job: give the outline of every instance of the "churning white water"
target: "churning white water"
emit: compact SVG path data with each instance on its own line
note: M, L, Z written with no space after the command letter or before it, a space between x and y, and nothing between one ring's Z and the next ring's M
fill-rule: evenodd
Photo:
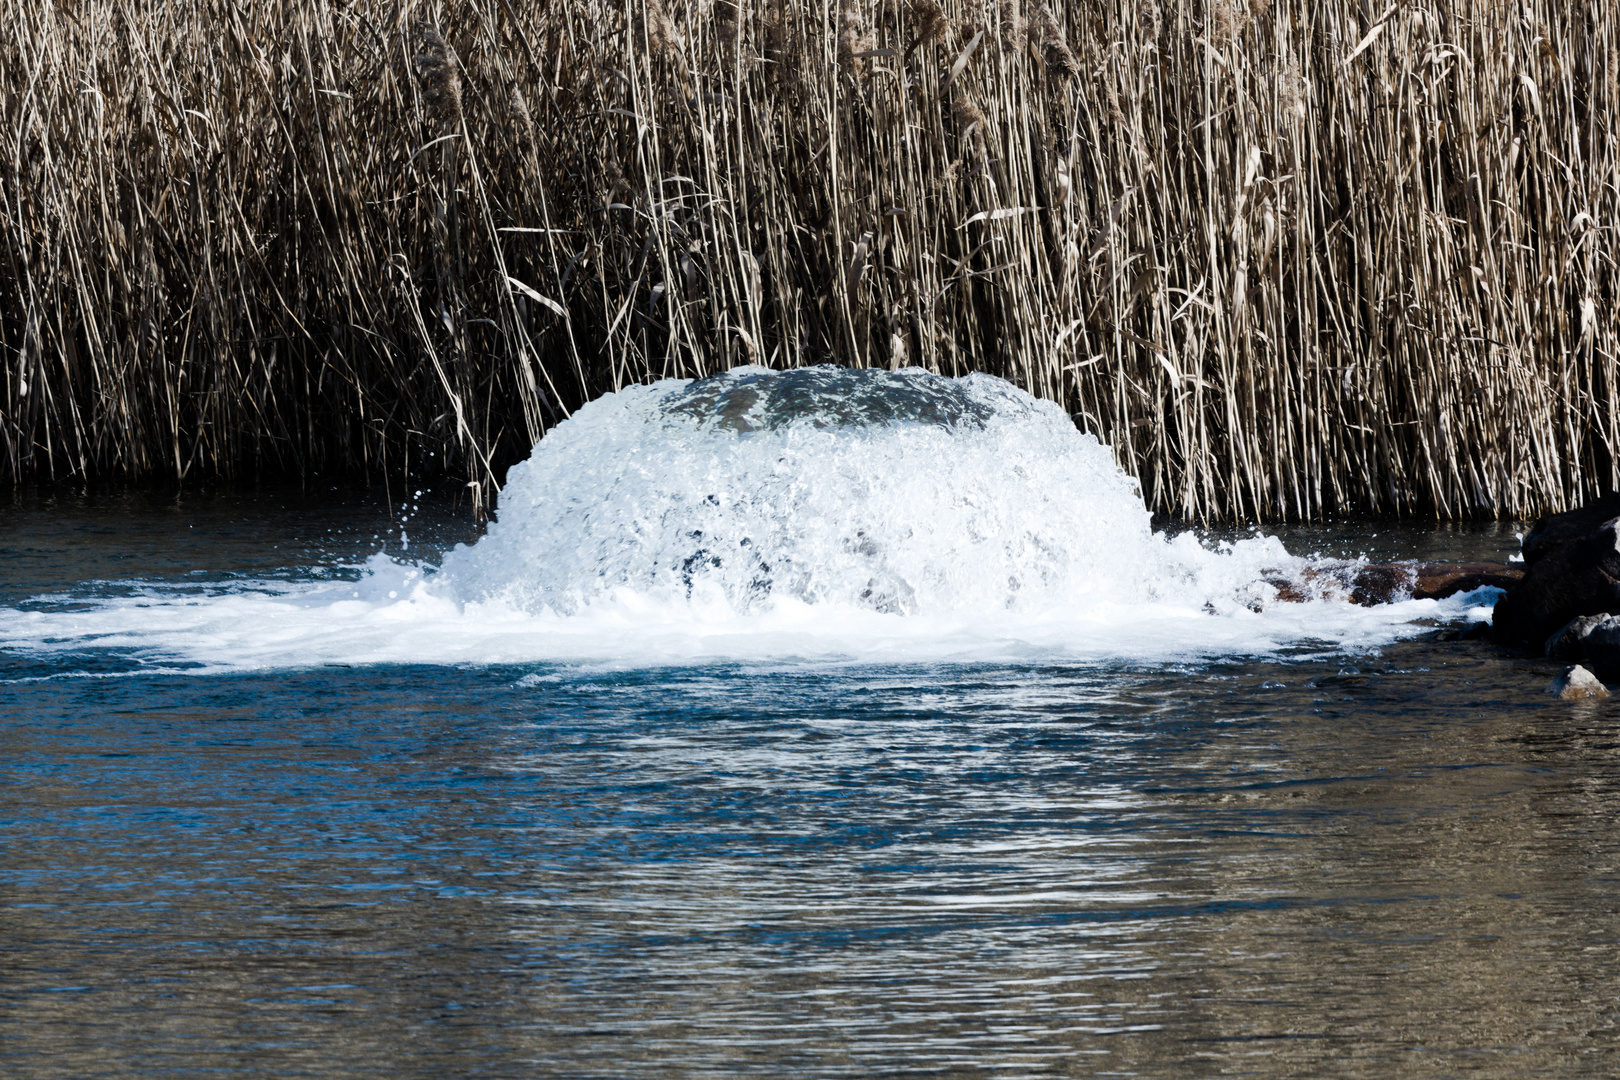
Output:
M532 612L582 613L625 590L664 606L693 602L743 615L765 613L785 602L930 619L1078 612L1110 603L1248 607L1267 598L1256 572L1296 564L1274 540L1245 541L1237 554L1213 555L1189 537L1170 543L1155 536L1136 488L1092 436L1079 434L1063 411L988 375L952 380L922 372L861 372L825 367L778 373L747 367L694 385L672 382L633 388L600 400L543 440L531 459L513 469L502 494L500 519L480 542L446 558L442 578L463 600L494 601Z
M140 596L0 612L0 647L40 651L109 647L209 670L336 663L496 663L555 660L650 664L724 658L749 660L1074 659L1157 661L1271 653L1289 647L1364 649L1412 632L1419 617L1483 617L1467 598L1357 607L1329 594L1305 603L1280 603L1271 580L1300 577L1308 564L1265 536L1209 548L1190 535L1156 535L1136 487L1092 436L1080 433L1062 411L988 375L949 379L916 370L891 373L820 367L787 372L745 367L700 381L669 380L604 396L549 433L508 476L497 520L479 542L451 550L437 568L374 555L354 582L253 583L208 596L158 588Z

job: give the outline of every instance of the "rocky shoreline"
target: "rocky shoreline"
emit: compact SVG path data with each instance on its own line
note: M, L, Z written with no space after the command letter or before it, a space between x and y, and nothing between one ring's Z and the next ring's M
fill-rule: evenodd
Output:
M1620 495L1615 493L1575 510L1540 518L1521 542L1523 562L1516 564L1375 564L1335 571L1315 571L1299 581L1272 581L1283 601L1307 600L1326 574L1348 591L1351 602L1371 605L1402 599L1439 599L1488 585L1505 590L1489 622L1472 629L1466 637L1488 637L1499 645L1521 653L1568 664L1549 687L1549 692L1570 701L1609 697L1605 682L1620 682Z
M1303 602L1328 592L1368 606L1412 599L1442 599L1489 585L1504 591L1489 621L1464 631L1463 638L1485 638L1518 653L1568 664L1549 687L1550 693L1572 701L1610 696L1604 682L1620 682L1620 494L1611 494L1575 510L1540 518L1521 542L1522 562L1435 562L1355 563L1309 569L1303 576L1267 578L1282 602Z
M1523 539L1524 577L1499 600L1492 618L1492 639L1507 647L1571 663L1549 690L1567 699L1608 696L1601 683L1620 680L1620 495L1610 495L1579 509L1541 519Z

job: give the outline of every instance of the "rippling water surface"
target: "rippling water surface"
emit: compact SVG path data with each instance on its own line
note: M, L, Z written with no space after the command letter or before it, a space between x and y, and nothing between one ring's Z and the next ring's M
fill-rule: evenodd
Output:
M1558 704L1541 692L1553 670L1473 642L1412 640L1367 654L1165 664L704 663L641 669L583 665L310 667L269 672L98 677L95 654L0 657L0 1073L9 1076L998 1076L1614 1076L1620 977L1620 708ZM285 496L21 502L0 510L0 603L17 606L42 593L310 574L368 553L401 527L379 508L332 494L312 503ZM1511 529L1423 530L1367 522L1281 535L1293 551L1497 559L1514 547ZM425 511L410 526L418 549L465 539L466 525Z

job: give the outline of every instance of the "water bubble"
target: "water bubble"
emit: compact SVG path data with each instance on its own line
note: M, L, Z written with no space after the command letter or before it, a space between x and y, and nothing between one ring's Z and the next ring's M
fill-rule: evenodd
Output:
M740 614L799 604L912 616L1068 612L1175 598L1220 611L1259 604L1259 560L1279 567L1293 561L1275 540L1256 536L1211 552L1189 534L1170 541L1155 533L1135 483L1092 436L1080 433L1062 410L989 375L951 379L923 372L740 368L703 380L632 387L590 403L540 441L529 459L513 468L501 496L502 514L477 544L447 554L442 577L464 601L498 600L529 611L580 612L627 591L660 603L712 605Z

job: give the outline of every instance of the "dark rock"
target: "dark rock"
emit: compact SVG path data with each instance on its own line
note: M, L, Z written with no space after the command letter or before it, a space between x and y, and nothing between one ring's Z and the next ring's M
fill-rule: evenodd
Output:
M1586 665L1599 677L1605 680L1620 680L1620 617L1611 616L1597 623L1586 635L1582 643Z
M1565 669L1548 687L1548 693L1567 701L1594 700L1610 697L1609 692L1602 682L1583 667L1577 665Z
M1620 496L1610 496L1581 509L1541 519L1523 541L1526 564L1525 577L1499 600L1493 616L1494 635L1499 643L1526 649L1541 648L1548 638L1575 618L1588 615L1620 613Z
M1544 652L1548 658L1557 660L1578 661L1585 658L1585 640L1594 628L1605 621L1609 617L1602 614L1576 617L1547 639Z
M1409 596L1417 579L1415 568L1409 565L1375 565L1362 566L1353 577L1349 599L1351 603L1364 606L1386 603Z
M1521 542L1521 550L1527 566L1532 566L1548 553L1566 543L1582 539L1610 524L1620 516L1620 492L1600 498L1592 503L1574 510L1548 516L1537 521Z

